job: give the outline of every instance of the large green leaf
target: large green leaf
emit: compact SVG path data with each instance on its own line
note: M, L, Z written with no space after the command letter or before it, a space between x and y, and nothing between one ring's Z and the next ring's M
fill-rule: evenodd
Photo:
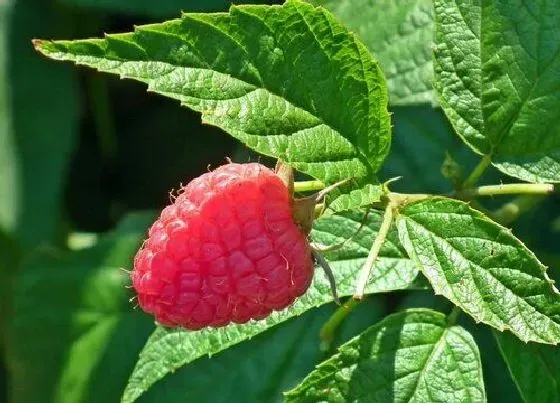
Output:
M560 402L560 350L554 346L549 346L531 343L527 344L522 342L511 335L506 333L499 333L495 332L495 336L503 356L508 366L510 372L514 380L525 403L556 403Z
M560 342L560 295L546 274L546 269L537 259L512 233L462 202L443 198L435 198L407 205L396 218L400 240L410 256L418 265L430 282L436 293L441 294L460 307L478 321L486 323L502 331L507 329L524 341L534 341L553 344Z
M153 327L153 321L138 310L134 311L129 300L131 293L125 287L128 277L121 267L130 267L133 255L144 237L149 221L153 218L152 214L140 214L131 216L122 222L116 232L102 238L96 246L76 252L49 250L33 255L24 263L13 287L13 314L10 318L7 336L7 353L12 385L12 401L17 402L86 402L117 401L137 358L138 353Z
M202 113L203 122L218 126L260 153L279 158L327 184L351 177L355 187L375 182L375 175L388 152L390 140L390 121L387 109L387 94L385 81L379 65L364 46L325 10L296 0L290 0L282 6L246 6L232 7L229 13L207 14L184 14L181 19L138 27L134 33L110 35L103 39L73 41L36 41L37 50L54 59L71 61L147 83L149 90L179 100L184 105Z
M312 285L305 295L289 308L283 311L274 313L265 320L243 325L232 325L222 328L190 332L178 329L157 328L146 344L123 396L124 402L132 402L165 375L201 357L217 353L267 330L272 327L306 311L332 301L332 297L328 281L320 271L315 277ZM333 270L336 280L339 295L352 295L355 286L354 279L366 258L380 224L380 214L371 212L361 232L338 249L325 254ZM397 236L394 230L381 252L370 283L367 289L368 293L384 292L399 289L423 286L423 282L417 278L418 274L414 264L407 258L398 244ZM325 217L316 221L311 237L318 244L333 245L351 238L360 227L363 216L355 212Z
M397 105L427 103L434 103L433 82L432 48L433 44L433 9L432 0L387 0L383 1L367 0L310 0L315 4L325 6L351 30L357 33L369 49L379 60L387 79L391 103Z
M457 132L476 152L490 155L495 166L505 173L532 182L560 182L560 79L557 72L560 67L560 0L544 0L514 3L503 0L489 1L435 0L436 19L435 56L436 88L441 97L441 103Z
M329 304L320 308L309 311L296 319L289 320L251 339L210 357L203 357L167 376L156 384L140 397L139 402L158 402L177 403L185 401L243 403L249 402L274 403L281 401L283 391L293 387L303 379L326 355L320 349L319 330L335 309L334 304ZM341 325L344 334L349 333L345 340L353 336L381 319L382 310L379 299L369 299ZM216 387L218 378L220 387ZM356 330L357 321L360 326Z
M5 34L1 37L0 71L0 226L26 249L30 249L45 241L52 241L59 223L61 206L60 202L65 171L78 127L78 113L79 101L76 91L78 85L77 74L71 69L38 58L31 45L32 38L38 36L69 35L69 21L46 1L25 1L3 2L0 6L0 25Z
M480 359L478 349L470 334L458 326L449 326L443 314L427 309L414 309L391 315L341 347L338 354L318 366L298 387L287 393L287 402L338 402L357 401L380 402L441 401L482 402L486 401Z

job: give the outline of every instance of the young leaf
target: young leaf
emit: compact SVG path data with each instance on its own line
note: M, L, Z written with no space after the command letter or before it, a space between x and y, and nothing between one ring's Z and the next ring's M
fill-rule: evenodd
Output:
M557 347L530 343L526 344L507 333L494 333L504 359L525 403L560 402L560 352Z
M369 49L378 59L386 76L389 90L391 104L396 105L427 103L436 103L433 91L433 72L432 57L433 35L433 6L431 0L419 0L405 1L389 0L382 1L360 0L311 0L312 4L321 5L327 8L351 30L357 33Z
M133 402L152 385L167 374L201 357L217 353L263 332L273 326L333 300L328 281L320 270L307 293L292 306L284 311L274 313L265 320L242 325L230 325L224 328L189 332L178 329L157 328L148 341L132 374L123 397L123 402ZM359 234L346 243L341 248L325 254L333 270L337 283L337 289L340 296L351 295L354 290L354 278L366 258L380 223L380 214L372 212ZM418 273L412 262L406 258L398 242L397 234L393 231L389 237L390 242L382 250L375 269L375 273L367 289L368 293L384 292L397 289L423 286L421 281L416 280ZM311 237L317 243L327 245L341 243L355 235L361 224L364 215L354 212L322 218L316 221Z
M537 259L512 233L462 202L443 198L435 198L407 205L396 218L400 240L410 256L429 280L436 293L443 295L477 320L501 330L509 330L522 340L554 344L560 343L560 295L548 277L545 268Z
M471 335L459 326L448 326L445 315L428 309L413 309L391 315L339 348L339 353L321 364L298 386L286 394L288 402L333 402L362 401L367 395L367 401L378 402L441 401L486 402L480 359L478 349Z
M49 250L29 256L23 264L13 287L13 312L8 321L6 336L7 362L11 371L12 401L23 402L51 401L56 402L86 402L117 401L144 341L153 328L153 322L138 310L133 311L133 304L128 300L133 294L124 287L129 282L128 277L121 267L130 267L133 255L144 237L148 224L153 218L153 213L132 215L120 223L116 231L103 237L96 246L75 252Z
M185 14L179 19L157 24L138 27L133 33L109 35L104 39L69 41L36 41L36 49L54 59L71 61L147 83L149 90L180 101L184 105L202 113L203 122L216 125L258 152L282 159L301 171L329 184L351 177L358 186L375 182L375 175L388 151L390 142L390 121L387 109L387 94L385 80L378 64L363 45L325 10L296 0L290 0L281 6L246 6L232 7L229 13L207 14Z
M560 31L557 26L560 19L560 1L525 2L516 7L504 0L482 2L461 0L435 0L436 23L435 54L436 89L441 97L441 103L457 132L477 153L491 155L493 164L504 173L532 182L560 182L560 81L557 72L560 68Z

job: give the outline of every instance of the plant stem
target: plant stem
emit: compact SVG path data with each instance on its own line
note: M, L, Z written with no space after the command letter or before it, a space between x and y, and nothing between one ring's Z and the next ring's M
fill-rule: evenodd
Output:
M321 350L326 351L329 349L337 329L344 319L359 305L360 301L359 301L350 297L343 305L339 307L322 327L319 334L321 342Z
M470 188L474 186L482 175L487 169L491 162L491 157L488 155L484 155L479 163L473 170L466 180L462 184L461 188Z
M393 203L388 203L385 209L382 223L365 263L358 275L358 279L356 285L356 290L354 294L354 298L359 300L363 298L366 286L372 270L381 248L388 234L393 218Z
M546 197L542 195L522 195L507 203L506 203L498 209L490 214L491 218L500 223L506 226L514 222L521 215L531 209Z
M554 184L543 184L521 183L515 183L513 184L487 185L456 191L455 196L460 199L469 199L480 196L488 196L507 195L522 194L545 195L552 194L555 190Z
M449 326L450 326L454 325L457 319L457 318L461 312L461 310L458 306L454 306L453 310L450 313L447 317L447 322Z
M317 180L312 180L308 181L294 182L294 191L297 192L305 192L321 190L326 187L325 186L321 181Z

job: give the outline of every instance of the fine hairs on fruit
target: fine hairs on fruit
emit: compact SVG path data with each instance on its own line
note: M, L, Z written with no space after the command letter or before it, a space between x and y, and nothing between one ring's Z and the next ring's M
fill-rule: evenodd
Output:
M145 312L152 314L160 325L196 330L206 327L220 327L232 323L243 323L264 318L274 311L286 308L307 290L311 283L314 269L312 253L307 237L312 217L308 212L316 205L312 200L298 205L293 198L293 171L281 162L274 171L258 163L229 163L196 178L181 189L172 203L165 208L149 230L148 237L136 255L132 274L132 284L138 295L138 303Z

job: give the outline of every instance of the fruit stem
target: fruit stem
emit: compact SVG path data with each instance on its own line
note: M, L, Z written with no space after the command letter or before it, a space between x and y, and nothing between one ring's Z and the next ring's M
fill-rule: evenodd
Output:
M311 180L309 181L305 181L295 182L294 185L294 191L299 193L303 192L316 191L321 190L325 188L325 186L321 181L317 180Z
M320 347L322 351L328 351L333 340L335 335L335 333L339 326L348 315L359 305L360 301L359 301L350 297L343 305L339 307L322 327L320 331L319 336L321 341L321 345Z
M358 275L356 290L354 294L354 299L361 300L364 296L366 286L373 268L382 246L387 237L393 218L393 203L389 202L385 209L382 223L365 263Z
M490 155L484 155L481 160L461 186L461 188L470 188L474 186L486 170L491 163L491 159Z

